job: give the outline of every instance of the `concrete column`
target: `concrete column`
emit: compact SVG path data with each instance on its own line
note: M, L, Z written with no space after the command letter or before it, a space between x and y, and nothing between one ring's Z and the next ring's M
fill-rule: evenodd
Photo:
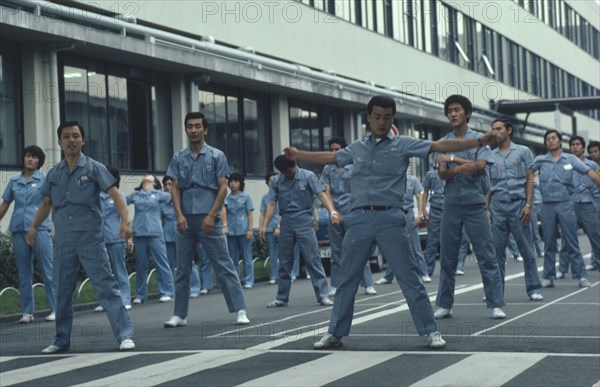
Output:
M271 103L272 120L271 124L272 128L272 147L274 157L282 153L283 148L290 145L289 120L289 113L287 96L283 94L278 94L273 96Z

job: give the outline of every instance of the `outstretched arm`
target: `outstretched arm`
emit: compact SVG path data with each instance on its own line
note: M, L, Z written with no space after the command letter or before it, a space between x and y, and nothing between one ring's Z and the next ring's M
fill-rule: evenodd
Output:
M430 153L438 152L439 153L445 153L456 152L485 145L491 145L496 143L497 139L495 135L490 131L481 137L477 138L465 139L455 139L441 140L433 142L430 149Z
M288 147L284 149L285 156L292 160L302 160L309 161L316 164L335 164L336 162L335 152L315 152L301 151L294 147Z

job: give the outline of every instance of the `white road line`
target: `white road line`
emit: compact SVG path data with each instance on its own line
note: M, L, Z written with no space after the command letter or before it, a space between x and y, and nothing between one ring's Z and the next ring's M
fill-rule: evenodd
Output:
M399 356L402 353L396 352L377 352L376 357L372 353L350 352L335 352L325 357L291 367L287 369L272 373L263 377L252 380L242 384L240 386L312 386L324 385L335 381Z
M15 356L0 356L0 363L12 360L19 357Z
M121 386L125 384L132 386L152 386L164 383L184 377L205 370L221 366L249 358L260 354L263 352L243 350L212 350L208 351L203 351L194 355L187 356L163 362L153 364L130 371L116 374L108 377L95 380L79 385L80 386Z
M125 358L139 354L134 352L125 352L123 353L98 353L77 355L64 358L47 363L31 366L0 373L0 378L2 386L6 386L21 383L40 378L56 375L62 373L71 371L85 367L97 365L101 363Z
M536 308L524 313L518 315L512 318L507 320L503 320L503 322L494 325L486 329L473 333L472 337L473 336L478 336L489 331L494 330L501 326L506 325L514 321L522 318L526 316L537 312L548 307L573 296L597 286L600 282L595 282L597 283L592 284L592 287L579 289L579 290L547 303L543 304Z
M433 386L437 385L450 386L499 386L506 383L544 358L546 355L534 353L529 354L519 353L512 353L509 355L502 353L480 353L464 359L435 373L430 376L419 381L411 386Z

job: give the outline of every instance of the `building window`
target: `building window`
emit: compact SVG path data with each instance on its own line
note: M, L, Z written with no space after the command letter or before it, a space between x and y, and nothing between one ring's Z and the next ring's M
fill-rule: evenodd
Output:
M342 114L340 110L335 108L296 101L290 101L289 105L290 135L290 144L302 150L313 151L322 151L328 149L328 140L333 137L342 135ZM320 173L323 167L312 163L307 163L299 162L299 166Z
M221 150L226 154L230 167L233 172L239 171L248 177L263 177L271 168L272 155L271 150L269 100L267 96L237 88L208 84L199 89L199 110L204 113L208 120L209 126L207 142L211 145Z
M5 166L21 166L21 161L23 145L23 136L21 116L20 93L21 88L20 73L19 69L21 68L18 59L20 55L16 45L2 40L0 47L0 165Z
M62 101L62 119L66 121L77 120L86 130L86 138L84 152L89 156L103 163L125 171L165 171L173 152L170 106L170 95L167 78L163 75L92 59L67 56L60 56L60 62Z

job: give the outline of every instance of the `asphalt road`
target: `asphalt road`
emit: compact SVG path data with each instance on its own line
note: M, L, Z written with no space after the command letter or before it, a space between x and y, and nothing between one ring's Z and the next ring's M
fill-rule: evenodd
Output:
M351 334L340 349L314 352L311 345L326 331L331 308L318 305L309 280L301 279L294 282L289 306L271 310L264 306L275 297L276 287L262 282L245 291L251 325L244 327L235 326L235 315L227 313L222 294L217 292L191 300L187 327L164 329L161 324L171 316L173 305L152 300L129 311L137 327L135 352L119 352L104 315L87 310L76 313L71 349L67 354L41 356L40 351L50 343L54 330L53 324L37 321L27 326L5 321L0 326L0 385L54 386L75 385L206 385L304 386L323 385L354 386L452 385L459 386L585 386L600 385L600 274L596 271L588 273L592 288L580 289L575 279L556 280L556 287L543 290L544 301L530 302L524 290L523 265L510 259L506 269L506 320L494 320L482 300L483 292L480 275L473 256L468 256L464 276L457 277L456 299L453 318L439 321L440 330L449 345L442 351L429 350L424 339L416 335L406 304L397 284L377 286L378 295L368 296L359 288ZM425 284L433 301L436 295L439 266L431 284ZM583 252L589 257L589 243L585 237L580 237ZM374 273L374 280L382 275Z

